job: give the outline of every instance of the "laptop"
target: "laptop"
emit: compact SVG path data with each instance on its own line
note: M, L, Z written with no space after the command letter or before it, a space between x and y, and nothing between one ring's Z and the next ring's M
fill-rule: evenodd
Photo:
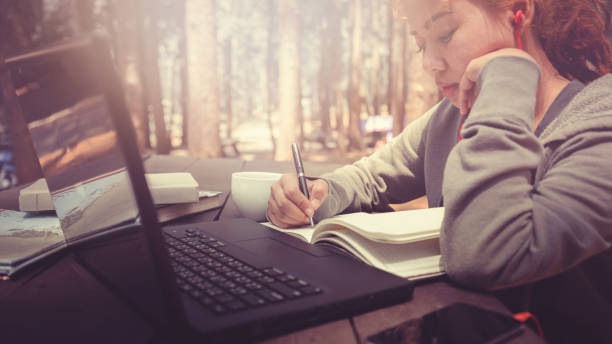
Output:
M331 247L313 246L245 218L162 227L157 220L155 208L145 180L142 156L137 148L134 131L125 102L122 87L112 61L112 56L105 38L96 34L7 59L7 63L33 144L49 188L66 240L67 248L92 275L127 306L151 324L156 340L204 340L208 342L248 341L262 339L407 301L412 297L413 283L364 264Z

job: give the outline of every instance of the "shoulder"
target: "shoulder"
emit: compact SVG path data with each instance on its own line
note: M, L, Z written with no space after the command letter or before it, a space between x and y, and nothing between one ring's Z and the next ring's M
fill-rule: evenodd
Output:
M403 144L414 148L421 146L422 144L431 133L432 129L436 129L440 123L446 122L453 112L453 108L456 109L447 98L444 98L432 107L422 115L408 124L401 133L398 138Z
M612 135L612 97L609 96L612 92L612 74L607 74L589 83L580 93L579 92L562 112L546 129L541 136L544 143L561 140L565 140L578 134L593 130L604 131L609 131Z
M452 103L448 98L444 98L433 106L421 116L413 121L406 127L404 131L415 131L416 128L421 132L428 132L440 125L456 119L460 116L460 112Z

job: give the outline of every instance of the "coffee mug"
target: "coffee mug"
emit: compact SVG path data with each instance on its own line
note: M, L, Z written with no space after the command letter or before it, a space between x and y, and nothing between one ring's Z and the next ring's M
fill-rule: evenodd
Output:
M281 174L277 173L261 172L236 172L232 174L231 185L231 193L233 201L236 205L242 216L258 221L265 221L268 201L270 194L271 186L280 179Z

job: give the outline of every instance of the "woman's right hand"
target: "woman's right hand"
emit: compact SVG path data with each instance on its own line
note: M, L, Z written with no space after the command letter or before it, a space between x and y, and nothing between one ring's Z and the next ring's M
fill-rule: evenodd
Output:
M309 223L308 216L313 216L315 211L319 208L323 201L328 196L329 188L327 182L322 179L310 180L306 180L310 196L308 200L300 190L296 174L283 174L279 181L272 185L270 197L268 201L267 216L277 226L283 228L288 228L302 226Z

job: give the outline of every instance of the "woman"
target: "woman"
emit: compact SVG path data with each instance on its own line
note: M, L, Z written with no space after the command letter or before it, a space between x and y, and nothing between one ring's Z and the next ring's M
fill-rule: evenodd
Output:
M407 20L423 56L423 68L433 75L445 98L382 149L371 156L309 182L311 200L301 195L294 175L285 175L273 186L268 205L268 216L277 226L290 227L307 223L307 216L314 214L315 220L342 212L390 210L389 204L404 202L426 194L430 206L445 206L445 213L440 240L443 264L451 280L465 286L496 291L513 311L532 311L540 319L548 339L554 342L612 342L612 75L612 57L604 34L609 22L608 12L602 0L396 0L395 7Z

